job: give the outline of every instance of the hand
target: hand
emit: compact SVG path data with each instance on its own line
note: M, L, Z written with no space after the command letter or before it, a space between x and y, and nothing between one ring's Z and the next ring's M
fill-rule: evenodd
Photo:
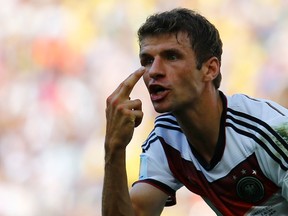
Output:
M106 128L105 149L109 148L110 150L121 149L125 149L129 142L131 141L135 127L139 126L142 121L143 116L142 107L142 102L138 99L134 100L130 100L130 95L135 85L138 81L143 75L145 71L144 67L141 67L122 82L114 92L107 98L106 117Z

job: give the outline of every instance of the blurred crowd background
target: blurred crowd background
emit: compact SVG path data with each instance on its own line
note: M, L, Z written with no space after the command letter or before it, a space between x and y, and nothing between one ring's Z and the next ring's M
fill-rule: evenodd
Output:
M177 7L188 7L201 13L217 26L220 32L224 46L222 65L223 80L221 88L228 95L240 92L255 97L272 99L288 107L288 0L104 0L1 0L0 15L0 216L101 216L101 197L103 177L103 144L105 129L105 99L124 78L139 67L137 38L136 32L147 16L153 13ZM135 131L135 135L127 151L127 164L130 186L137 178L138 174L140 147L153 126L154 112L144 85L140 82L132 93L132 97L138 97L143 101L144 121ZM200 198L182 188L178 194L178 205L165 209L163 216L186 215L214 215Z

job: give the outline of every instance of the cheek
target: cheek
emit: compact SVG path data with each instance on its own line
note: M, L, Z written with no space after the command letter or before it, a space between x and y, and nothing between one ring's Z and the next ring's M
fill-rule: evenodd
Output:
M185 95L189 95L193 94L193 91L194 93L197 87L197 83L196 85L195 80L191 79L191 77L183 77L183 78L175 80L177 88L176 89L177 92L184 95L185 93Z
M180 74L180 75L178 74L177 76L173 74L171 78L170 76L170 80L173 80L174 84L180 88L186 88L186 87L191 85L191 78L185 74Z
M146 86L147 87L148 87L149 79L149 77L147 73L144 73L143 77L142 77L144 82Z

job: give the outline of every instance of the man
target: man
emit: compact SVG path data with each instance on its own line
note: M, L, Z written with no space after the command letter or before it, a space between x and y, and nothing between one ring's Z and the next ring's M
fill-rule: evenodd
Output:
M182 185L202 197L218 215L288 215L288 110L271 101L255 99L239 94L229 97L224 95L219 89L221 78L220 68L221 64L222 43L216 28L202 16L190 10L182 8L150 16L139 30L140 58L142 67L133 73L108 97L106 110L107 126L105 144L105 172L103 192L103 216L141 215L149 216L160 215L165 205L174 205L176 200L175 193ZM125 149L133 135L134 128L140 124L143 116L140 99L132 100L129 96L134 86L142 76L147 87L155 110L161 114L155 119L155 127L142 146L141 163L139 180L133 186L129 194L125 164Z

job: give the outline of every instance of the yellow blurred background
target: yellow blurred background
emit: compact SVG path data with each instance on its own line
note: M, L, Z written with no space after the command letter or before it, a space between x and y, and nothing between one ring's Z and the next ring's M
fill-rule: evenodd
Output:
M124 78L139 67L137 37L136 32L147 16L152 13L178 7L186 7L196 10L208 18L219 29L224 45L222 66L223 80L221 88L228 95L240 92L251 96L272 99L286 106L288 98L283 92L288 86L288 1L284 0L106 0L2 0L0 10L0 216L101 216L101 197L103 177L103 144L105 129L105 99ZM132 97L140 98L143 102L144 118L142 125L137 128L133 139L127 150L127 165L130 185L137 179L139 162L140 146L152 128L155 115L142 81L133 90ZM166 209L162 215L167 216L214 215L200 198L182 188L177 194L178 205Z

